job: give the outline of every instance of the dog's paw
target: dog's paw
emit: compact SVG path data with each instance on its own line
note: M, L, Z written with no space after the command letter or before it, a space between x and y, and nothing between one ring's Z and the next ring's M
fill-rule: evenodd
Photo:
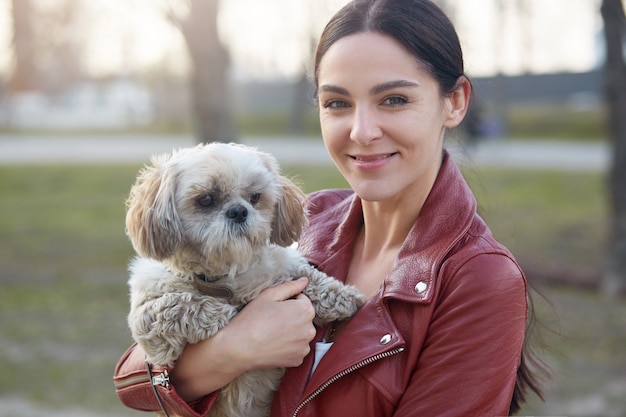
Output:
M304 292L311 300L316 312L315 324L319 325L333 321L346 319L352 317L364 303L364 296L354 287L345 285L336 281L327 286L319 288L309 285Z

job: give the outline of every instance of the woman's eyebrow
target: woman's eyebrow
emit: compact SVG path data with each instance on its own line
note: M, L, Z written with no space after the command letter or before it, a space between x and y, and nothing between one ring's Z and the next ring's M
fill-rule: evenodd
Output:
M400 87L417 87L420 85L416 82L405 80L395 80L380 84L375 86L370 89L370 94L375 95L379 94L385 91Z
M373 87L369 91L371 95L376 95L388 90L401 87L409 87L411 88L420 86L416 82L405 80L395 80L379 84ZM351 96L348 90L342 87L337 86L328 84L324 85L320 86L319 90L323 92L329 92L338 94L346 96Z
M320 91L327 92L336 93L341 95L348 96L350 95L347 89L340 87L332 85L321 85L319 89Z

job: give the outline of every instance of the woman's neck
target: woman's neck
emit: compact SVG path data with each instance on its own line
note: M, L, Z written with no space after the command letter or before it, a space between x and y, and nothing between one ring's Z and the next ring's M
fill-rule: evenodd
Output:
M408 234L418 217L420 213L426 197L421 198L414 197L409 200L397 200L385 202L371 202L363 201L362 206L364 222L359 237L362 241L363 249L363 255L366 259L374 257L379 253L384 253L390 251L398 250L405 240Z
M425 178L421 181L404 190L393 198L382 201L368 201L362 200L363 224L355 241L346 282L357 287L368 299L379 290L382 283L390 272L401 248L418 217L435 181L438 172L434 171L431 178Z
M363 202L364 223L360 230L353 247L353 251L346 282L354 286L365 295L366 299L370 298L379 290L382 283L391 270L402 245L419 214L420 205L411 209L395 206L386 208L383 204Z

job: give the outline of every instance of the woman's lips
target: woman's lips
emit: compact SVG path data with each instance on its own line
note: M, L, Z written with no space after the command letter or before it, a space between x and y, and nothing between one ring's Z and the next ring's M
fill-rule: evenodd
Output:
M397 153L392 153L379 154L365 155L349 155L355 162L357 167L362 170L370 171L379 169L388 163Z

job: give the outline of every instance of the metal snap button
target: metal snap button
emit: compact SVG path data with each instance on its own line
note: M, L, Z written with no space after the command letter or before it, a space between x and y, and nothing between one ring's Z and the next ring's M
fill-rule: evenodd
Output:
M422 281L421 281L417 283L415 287L415 291L419 294L420 294L426 291L428 287L428 285L426 282Z
M392 337L390 334L386 334L380 339L380 343L384 345L387 344L391 341Z

